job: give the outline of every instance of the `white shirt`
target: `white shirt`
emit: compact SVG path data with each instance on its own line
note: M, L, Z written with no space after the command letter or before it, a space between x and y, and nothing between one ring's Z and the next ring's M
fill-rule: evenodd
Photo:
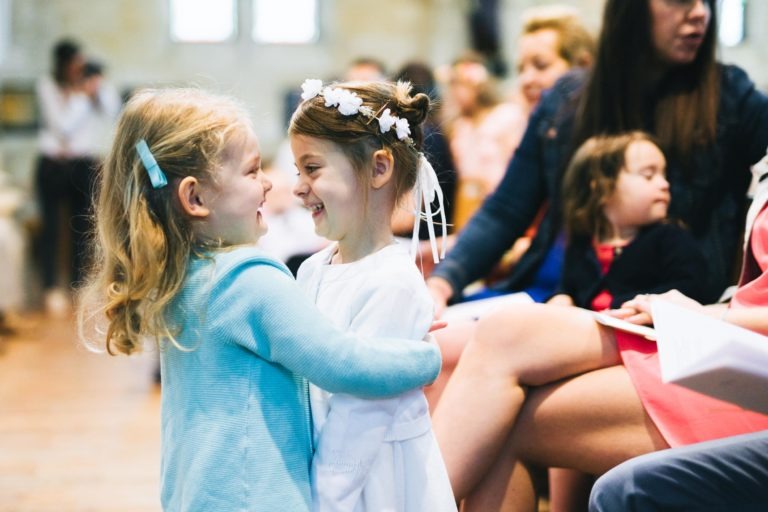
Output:
M41 112L42 123L38 141L41 153L52 158L98 157L104 154L114 122L121 107L121 100L115 89L102 82L95 101L83 92L64 92L51 77L45 76L37 82L37 94Z

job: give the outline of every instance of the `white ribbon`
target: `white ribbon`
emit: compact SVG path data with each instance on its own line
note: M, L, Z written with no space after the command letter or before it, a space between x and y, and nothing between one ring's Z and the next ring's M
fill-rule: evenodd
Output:
M416 185L414 189L414 203L416 208L411 247L411 254L414 259L418 251L420 219L424 219L427 223L430 243L434 263L439 263L440 259L445 257L447 238L447 225L444 204L443 193L434 169L423 153L419 153L419 160ZM442 241L440 254L438 254L433 217L439 213L442 226ZM431 209L431 204L437 196L438 210L433 213Z

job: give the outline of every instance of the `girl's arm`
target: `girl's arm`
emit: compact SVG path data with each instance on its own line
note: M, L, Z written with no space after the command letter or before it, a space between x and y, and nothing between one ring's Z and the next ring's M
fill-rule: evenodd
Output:
M366 339L348 335L337 330L303 294L291 276L271 264L256 262L239 266L218 280L212 292L212 302L208 314L211 331L223 333L235 342L265 359L279 364L322 388L332 392L343 392L371 398L391 396L433 382L439 373L441 361L437 347L431 344L398 339Z

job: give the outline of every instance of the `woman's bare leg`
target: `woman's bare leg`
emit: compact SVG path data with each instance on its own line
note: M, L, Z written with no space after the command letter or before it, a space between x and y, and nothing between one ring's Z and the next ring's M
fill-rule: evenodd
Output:
M532 390L521 411L503 452L498 456L495 464L466 500L465 510L503 511L532 510L536 500L524 500L510 492L510 482L514 482L517 491L525 498L532 492L533 484L519 477L523 472L518 466L531 467L560 467L571 468L594 475L599 475L623 461L636 456L669 447L645 411L626 370L623 366L613 366L588 372L569 379Z
M424 392L430 407L430 411L434 412L441 395L451 376L465 347L474 334L477 324L475 320L468 320L459 322L451 322L447 327L433 332L433 334L440 348L442 359L442 368L440 374L434 383L424 388Z
M441 449L457 500L463 498L484 474L501 448L513 427L529 386L539 386L590 370L617 364L619 359L612 330L599 326L588 311L574 308L534 304L530 305L512 305L493 313L479 321L474 337L466 347L453 375L445 389L433 416L434 430Z

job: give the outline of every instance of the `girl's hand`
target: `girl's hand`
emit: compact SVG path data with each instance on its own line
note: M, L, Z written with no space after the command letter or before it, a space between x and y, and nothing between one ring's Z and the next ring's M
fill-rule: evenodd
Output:
M430 327L428 332L430 333L435 331L441 329L445 328L448 324L448 322L447 321L435 319L432 323Z

